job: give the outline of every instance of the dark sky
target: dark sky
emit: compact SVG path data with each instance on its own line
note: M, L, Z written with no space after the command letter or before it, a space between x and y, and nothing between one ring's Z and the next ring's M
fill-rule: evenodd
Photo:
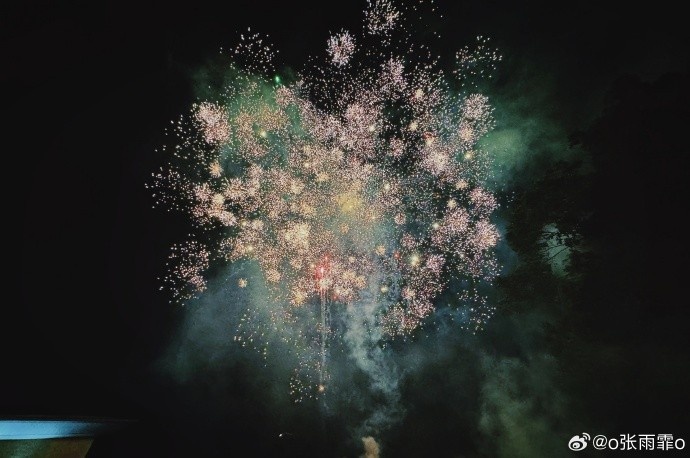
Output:
M4 102L5 224L17 233L4 239L11 257L5 267L18 276L7 279L3 313L3 362L0 415L39 415L100 416L139 419L142 426L128 439L108 441L96 456L134 455L123 451L135 444L143 450L165 449L162 443L176 436L191 451L202 432L184 421L203 416L211 394L192 394L169 382L155 369L185 318L185 310L171 305L157 287L169 246L182 238L188 229L181 217L150 209L153 202L143 184L164 159L156 149L163 141L163 129L194 101L192 74L222 47L231 48L246 27L269 34L280 50L280 64L300 69L309 55L321 52L330 31L359 24L364 2L188 2L69 2L25 2L2 7L0 26L4 63L0 77L10 103ZM672 106L674 97L687 101L687 19L665 2L618 6L604 2L540 2L438 1L444 20L428 27L443 34L441 52L458 49L479 34L491 37L506 57L495 89L504 121L518 128L534 117L540 124L526 142L539 158L550 153L538 139L554 136L567 147L569 137L583 131L581 147L609 158L593 164L596 170L619 170L606 186L593 177L591 188L609 193L632 183L659 189L676 158L656 168L611 166L614 161L637 163L662 148L687 155L682 122L647 128L650 137L663 128L667 144L648 142L631 156L606 156L611 146L600 131L609 129L627 137L626 122L653 116L648 110ZM214 454L233 443L242 448L270 429L270 406L256 404L257 390L247 381L255 373L239 364L221 389L237 415L208 414L229 426L207 434L225 434ZM404 441L405 431L418 431L421 438L435 444L437 456L493 456L482 440L468 433L460 445L452 438L453 427L435 425L432 415L421 414L388 435L389 451ZM406 387L410 413L442 409L434 399L422 399L422 386L438 377L448 390L457 389L443 369L449 364L467 364L466 373L507 370L501 359L489 362L456 351L413 377ZM499 342L502 329L532 313L551 313L546 305L523 305L517 317L506 312L486 338L489 355L514 355L535 348L521 341L532 339L527 331ZM331 423L311 439L298 437L288 450L271 443L263 449L277 453L354 453L351 444L340 447L325 445L348 436ZM620 280L642 278L665 267L676 274L687 267L678 260L687 241L672 237L668 250L653 253L654 259ZM639 307L641 317L653 316L654 298L687 305L687 298L679 284L651 280ZM594 266L581 268L594 279L575 288L574 302L603 296L596 292L606 289ZM611 99L629 100L645 93L647 110L625 119L627 111L606 111ZM673 226L685 207L682 200L644 218ZM594 245L615 238L611 223L597 219L587 228ZM681 352L676 361L687 376L687 358L681 339L660 343L659 353ZM461 378L468 398L501 383L485 379L475 383ZM531 165L517 164L542 187L550 163ZM630 218L614 232L640 244L638 222ZM601 411L599 420L613 426L621 412ZM447 415L463 428L474 421L452 412ZM668 333L687 336L687 328L675 323ZM621 192L615 199L641 199L638 192ZM687 436L687 424L662 425ZM679 190L670 188L654 194L662 201ZM613 333L612 341L628 342L629 333ZM640 424L651 432L666 432L659 424ZM678 307L667 312L675 319L688 318ZM632 75L632 87L616 85L625 75ZM521 383L537 384L527 368ZM602 125L594 122L604 114L614 116ZM656 84L660 77L676 74L675 79ZM560 392L582 393L559 384ZM616 268L635 270L627 264L610 264ZM640 389L640 396L660 396ZM680 385L665 385L671 394ZM582 351L598 352L604 347L592 347ZM481 408L468 400L468 410ZM528 185L513 190L519 195ZM610 94L617 87L619 99Z

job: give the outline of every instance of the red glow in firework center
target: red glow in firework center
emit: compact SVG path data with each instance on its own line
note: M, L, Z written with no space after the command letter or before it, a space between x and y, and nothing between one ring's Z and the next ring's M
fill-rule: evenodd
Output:
M314 276L317 289L322 290L328 287L328 280L330 276L330 262L328 256L325 256L321 262L315 267L314 272Z

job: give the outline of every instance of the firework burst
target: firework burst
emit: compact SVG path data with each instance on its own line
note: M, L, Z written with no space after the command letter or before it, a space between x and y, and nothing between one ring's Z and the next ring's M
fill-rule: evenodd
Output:
M436 299L451 282L468 285L457 300L473 312L467 320L477 330L492 313L476 286L493 279L498 269L493 250L500 236L490 217L499 204L485 185L492 160L477 143L493 127L492 110L485 95L453 91L434 59L419 60L405 38L396 46L383 39L381 50L367 49L361 62L355 62L355 37L344 31L329 37L324 64L304 72L295 82L283 85L265 75L272 70L273 50L260 35L244 36L228 64L235 76L216 101L203 101L172 126L178 140L171 163L154 177L157 203L165 207L186 210L198 229L194 241L174 248L169 276L165 279L175 301L183 302L206 289L205 271L211 265L256 263L270 295L270 327L299 329L285 334L285 341L300 348L312 348L317 341L317 358L305 357L293 384L293 391L318 396L326 387L326 344L332 331L330 314L340 304L350 309L363 301L377 302L377 322L387 339L410 335L434 312ZM391 36L403 21L403 11L386 0L371 1L365 13L365 34ZM245 342L258 335L259 320L248 309L235 339ZM463 50L458 54L462 69L481 61L494 62L497 58L483 48L475 52ZM238 288L247 288L257 279L243 278L234 281ZM317 380L303 374L318 373Z

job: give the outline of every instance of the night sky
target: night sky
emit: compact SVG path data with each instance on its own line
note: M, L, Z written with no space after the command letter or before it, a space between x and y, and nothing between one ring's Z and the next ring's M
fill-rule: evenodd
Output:
M664 2L620 6L599 2L537 2L437 1L443 20L412 31L421 36L435 30L442 35L438 51L448 58L477 35L489 36L505 57L487 94L496 108L497 127L485 143L496 154L505 205L501 212L505 273L495 283L491 298L498 310L484 332L474 336L450 327L424 331L396 356L408 368L399 385L403 413L384 430L372 432L384 457L566 456L568 440L575 434L671 433L690 441L689 395L686 203L690 98L687 18ZM26 2L1 8L0 35L5 56L0 77L10 102L4 103L5 225L15 234L6 236L8 277L2 309L3 364L0 395L0 416L94 416L137 420L126 432L96 441L89 456L231 456L250 449L250 456L359 456L364 450L347 406L323 416L315 404L292 405L276 382L280 368L264 368L256 356L233 348L223 315L210 301L193 310L173 305L159 288L170 246L190 231L185 217L155 209L145 183L166 157L157 148L165 142L164 129L196 100L194 77L222 48L231 49L246 28L269 34L280 51L279 68L301 69L310 55L322 53L330 32L359 26L365 2L188 2L82 2ZM549 223L572 235L567 267L543 256L542 231Z

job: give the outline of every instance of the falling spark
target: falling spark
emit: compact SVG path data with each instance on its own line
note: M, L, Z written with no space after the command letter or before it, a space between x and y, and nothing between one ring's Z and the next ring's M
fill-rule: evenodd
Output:
M344 66L349 62L355 50L355 44L353 38L348 31L344 31L329 38L327 51L332 60L333 63L338 66Z
M395 7L390 0L368 0L368 8L365 13L365 21L367 33L374 35L388 35L396 26L400 19L401 13Z

